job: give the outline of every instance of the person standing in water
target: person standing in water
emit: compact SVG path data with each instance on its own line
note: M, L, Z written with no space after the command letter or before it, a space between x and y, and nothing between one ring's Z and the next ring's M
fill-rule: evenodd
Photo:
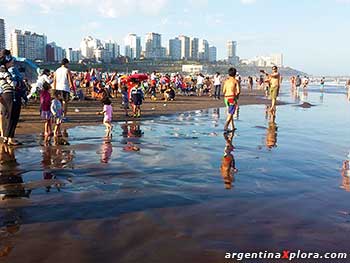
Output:
M235 130L233 115L235 114L236 107L238 102L238 98L241 90L239 82L236 79L236 74L237 72L235 68L230 68L228 71L229 76L224 83L223 87L223 91L225 104L227 108L227 119L224 128L225 131L228 131L228 128L231 124L232 130Z
M251 92L253 89L254 82L252 77L250 75L248 78L248 88Z
M63 103L63 119L66 121L68 106L68 102L70 99L70 91L73 87L73 83L71 73L68 66L69 66L69 60L66 58L64 58L61 63L61 67L56 70L53 83L54 93L59 93L62 99Z
M320 82L321 90L322 92L324 89L325 83L325 79L326 78L322 77Z
M0 51L0 103L3 105L1 106L2 124L1 126L2 130L3 142L11 146L17 146L23 144L14 139L15 135L16 128L19 120L21 109L21 93L22 89L21 80L12 76L10 72L14 67L14 59L11 54L10 50L4 49Z
M263 69L261 72L263 73L268 77L270 85L269 94L270 94L271 102L270 112L272 113L276 112L276 106L277 96L278 98L281 82L281 76L278 70L277 66L273 66L272 69L272 73L270 74L266 73Z

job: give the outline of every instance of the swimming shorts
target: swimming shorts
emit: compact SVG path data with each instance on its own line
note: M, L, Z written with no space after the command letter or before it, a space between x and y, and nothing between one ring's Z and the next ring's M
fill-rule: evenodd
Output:
M142 105L142 98L141 94L132 94L131 96L133 104L137 106Z
M230 97L226 97L224 100L225 104L228 109L228 113L233 115L235 113L236 107L236 98Z
M279 91L278 87L270 87L270 88L269 90L271 99L277 99L278 95L278 91Z

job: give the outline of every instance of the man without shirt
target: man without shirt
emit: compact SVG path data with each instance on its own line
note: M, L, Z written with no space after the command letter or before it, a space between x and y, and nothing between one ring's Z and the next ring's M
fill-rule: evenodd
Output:
M237 106L237 104L240 92L240 85L238 81L236 79L236 74L237 72L235 68L230 68L228 71L229 77L225 80L223 88L223 91L225 104L227 108L227 119L224 128L225 131L229 131L227 130L231 123L232 129L233 130L235 130L234 121L233 116L236 110Z
M279 74L277 66L273 66L272 68L272 72L273 73L269 74L262 70L261 72L263 73L267 76L269 80L270 86L269 93L270 91L271 104L270 111L271 113L275 113L276 111L276 103L280 88L281 82L282 81L280 73Z

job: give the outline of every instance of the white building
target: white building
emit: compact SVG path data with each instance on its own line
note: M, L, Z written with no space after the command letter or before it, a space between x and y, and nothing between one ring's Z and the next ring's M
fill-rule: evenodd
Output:
M111 53L106 49L102 47L98 48L94 51L94 56L97 62L111 63L112 57Z
M85 58L89 59L93 59L95 56L95 50L99 48L103 47L101 40L93 38L94 37L88 36L82 40L80 45L81 55Z
M228 59L233 57L237 56L237 42L235 41L227 41L227 57Z
M166 50L161 45L161 36L160 34L151 32L146 35L145 44L145 57L151 59L161 59L166 57Z
M66 48L66 55L67 59L71 62L76 63L80 61L82 57L81 55L81 51L79 50L73 50L72 48L68 48L67 50Z
M120 55L120 47L117 43L117 42L110 40L105 43L105 49L110 52L111 56L111 59L115 59L119 57Z
M125 43L125 56L129 57L132 59L140 59L141 55L141 50L142 52L141 45L141 38L135 34L128 34L124 41Z
M202 65L182 65L182 72L190 74L200 73L202 72L206 72L207 70L207 68Z
M245 60L243 61L248 65L252 65L260 67L273 67L271 66L283 67L283 54L272 54L274 55L266 56L258 56L251 59Z
M271 58L271 63L272 65L276 65L278 67L283 67L284 63L283 62L283 54L281 53L277 54L274 54L270 56Z
M22 57L36 61L34 60L46 61L46 52L47 38L45 35L41 35L27 31L21 32L23 31L15 29L10 36L10 43L12 55L18 57Z
M227 59L228 63L235 65L237 65L239 62L239 57L237 55L237 42L235 41L228 41L227 44Z
M191 37L190 40L190 58L193 60L198 60L199 58L199 39L194 37Z
M181 58L181 42L178 38L174 38L169 40L168 52L168 56L173 60L180 60Z
M198 55L198 59L202 61L209 61L209 44L207 40L203 39L202 38L199 42Z
M178 37L181 42L181 59L189 59L190 57L190 38L186 36L182 35L181 35Z
M209 49L209 62L216 62L217 60L217 48L214 46L210 46Z
M0 19L0 50L4 49L6 48L6 44L5 29L5 24L4 19Z

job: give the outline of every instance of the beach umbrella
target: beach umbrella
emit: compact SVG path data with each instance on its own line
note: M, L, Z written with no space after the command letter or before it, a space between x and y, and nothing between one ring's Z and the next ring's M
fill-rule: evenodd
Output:
M146 74L142 74L136 73L138 74L133 74L128 77L129 80L136 80L143 81L148 79L148 75Z

